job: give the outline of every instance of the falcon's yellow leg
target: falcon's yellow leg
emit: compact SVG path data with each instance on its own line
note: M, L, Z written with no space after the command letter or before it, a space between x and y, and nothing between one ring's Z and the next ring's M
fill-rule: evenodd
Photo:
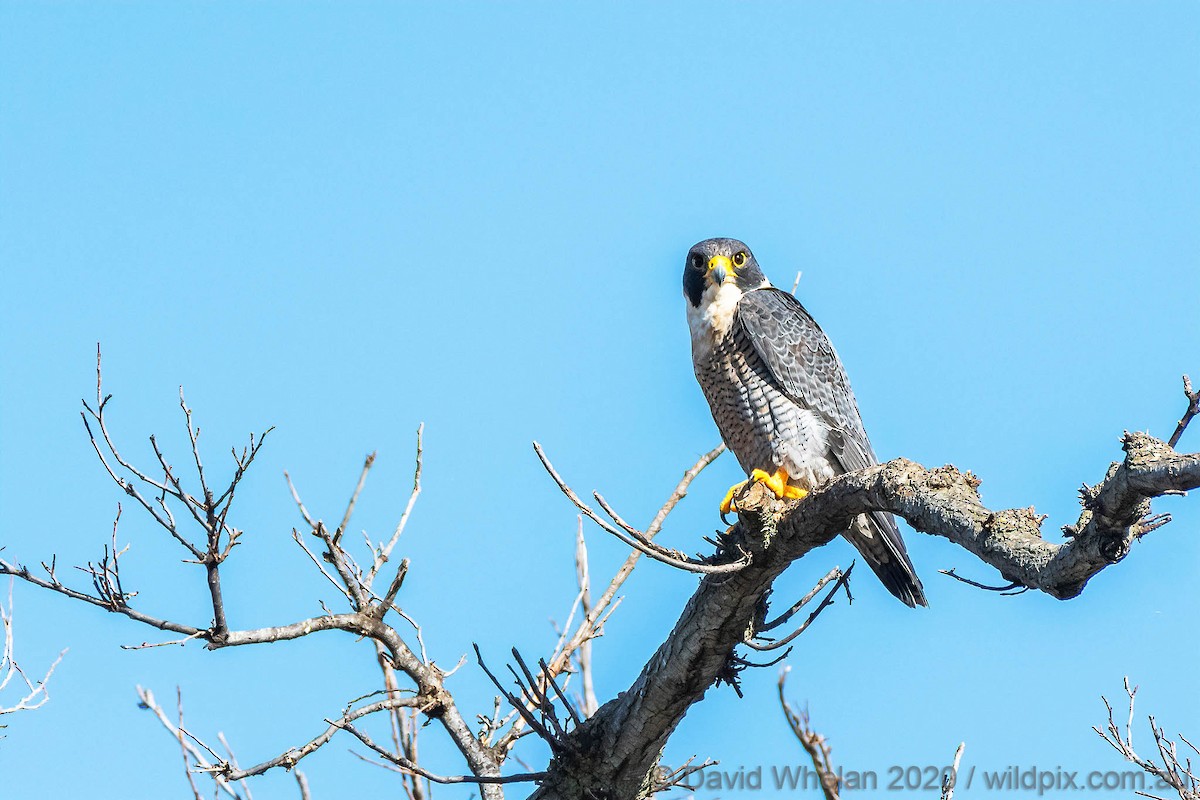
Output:
M782 467L773 474L769 474L760 469L753 470L749 480L731 486L721 503L720 511L723 515L736 510L733 500L734 494L751 481L760 482L767 486L780 499L802 499L810 493L806 490L789 484L789 475Z

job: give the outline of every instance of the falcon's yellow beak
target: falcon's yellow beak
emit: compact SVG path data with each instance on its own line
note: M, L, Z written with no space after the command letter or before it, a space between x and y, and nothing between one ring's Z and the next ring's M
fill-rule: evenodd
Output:
M729 257L717 255L709 259L708 264L707 271L716 285L722 285L729 277L736 277L733 265Z

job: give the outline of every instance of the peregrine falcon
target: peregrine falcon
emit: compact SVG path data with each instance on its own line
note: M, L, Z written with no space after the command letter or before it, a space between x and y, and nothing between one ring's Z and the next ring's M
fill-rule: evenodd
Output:
M771 286L746 244L733 239L719 238L699 242L688 251L683 280L695 373L723 439L751 480L762 482L780 498L801 498L833 477L878 463L866 434L846 373L828 338L796 298ZM880 511L859 516L843 535L855 546L889 591L908 606L928 605L892 515ZM733 509L733 495L745 482L731 488L721 506L722 514Z

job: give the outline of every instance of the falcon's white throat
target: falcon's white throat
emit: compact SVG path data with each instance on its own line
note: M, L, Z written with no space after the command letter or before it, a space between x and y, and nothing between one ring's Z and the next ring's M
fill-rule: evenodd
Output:
M687 305L687 314L694 360L707 356L714 343L724 337L732 323L737 304L744 292L733 282L727 282L717 285L710 282L705 287L699 306Z
M713 345L727 334L732 324L737 304L745 293L731 279L719 285L708 283L705 287L699 306L687 305L687 316L691 337L694 362L707 358ZM759 288L770 287L770 282L765 279Z

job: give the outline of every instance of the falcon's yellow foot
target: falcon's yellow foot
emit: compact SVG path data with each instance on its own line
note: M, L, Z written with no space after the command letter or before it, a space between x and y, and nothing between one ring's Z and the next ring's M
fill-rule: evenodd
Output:
M789 476L786 470L780 468L773 474L769 474L760 469L753 470L751 474L751 480L763 483L768 488L780 499L802 499L810 493L806 490L789 484Z
M806 489L788 484L789 476L785 469L780 468L773 474L769 474L760 469L753 470L749 480L741 482L731 486L721 503L720 510L723 520L728 513L738 511L733 499L735 494L752 481L763 483L780 499L804 499L809 493Z

